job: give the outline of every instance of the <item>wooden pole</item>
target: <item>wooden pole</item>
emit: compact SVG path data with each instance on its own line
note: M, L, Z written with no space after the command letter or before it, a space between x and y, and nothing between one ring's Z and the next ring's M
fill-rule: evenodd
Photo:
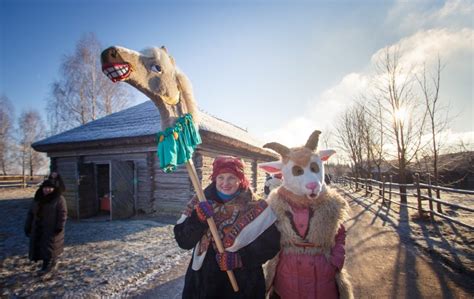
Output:
M385 205L385 176L382 176L382 205Z
M392 175L390 175L389 178L390 178L389 191L389 206L391 205L392 195Z
M206 199L193 162L192 159L185 163L189 176L190 177L198 198L200 202L206 201ZM212 217L207 219L208 225L219 252L224 254L225 250L224 247L220 239L216 225ZM232 270L226 271L233 288L235 292L239 292L239 288L236 279Z
M365 186L366 192L366 196L368 196L369 192L368 183L368 179L366 176L365 181Z
M430 217L431 221L434 221L433 205L432 196L432 191L431 178L429 172L428 175L428 195L429 199Z
M415 177L416 177L417 194L418 206L418 211L420 219L422 219L423 214L422 211L422 200L421 195L420 180L420 176L418 172Z
M435 188L436 198L439 200L441 200L440 193L440 189L438 188ZM442 207L441 203L437 202L437 209L438 213L442 213L443 211L442 212ZM439 183L437 183L437 186L435 187L439 187ZM437 179L436 182L439 182L438 181ZM430 184L431 186L431 183Z

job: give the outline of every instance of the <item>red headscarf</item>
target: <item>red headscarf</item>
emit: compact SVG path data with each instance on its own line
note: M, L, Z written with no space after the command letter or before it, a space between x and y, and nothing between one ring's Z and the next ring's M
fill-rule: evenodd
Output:
M215 182L218 175L222 173L231 173L238 177L240 181L240 188L245 189L249 187L249 182L245 176L244 171L244 165L242 160L238 158L231 156L219 156L214 159L213 165L213 171L211 177L212 181Z

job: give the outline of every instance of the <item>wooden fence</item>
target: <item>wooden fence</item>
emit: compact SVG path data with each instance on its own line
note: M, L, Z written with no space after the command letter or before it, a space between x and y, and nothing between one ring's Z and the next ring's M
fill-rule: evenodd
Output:
M393 183L391 175L387 181L385 177L380 181L364 178L342 177L335 180L336 183L348 186L357 190L365 190L366 195L370 195L377 194L382 200L382 205L388 205L393 204L405 207L411 209L417 210L420 218L425 217L428 213L431 220L434 221L434 217L436 216L448 221L468 228L474 231L474 226L463 222L447 215L443 214L443 206L448 206L471 213L474 212L474 208L448 202L441 199L441 191L460 194L474 195L474 191L448 188L424 183L420 183L419 175L415 175L415 184L403 184ZM395 201L393 195L397 195L399 199L403 195L415 197L417 200L417 207L400 201ZM402 185L406 188L406 193L402 193L398 191ZM429 210L425 209L422 203L428 201ZM422 190L426 190L427 195L422 195ZM374 190L378 191L375 194Z
M38 185L42 182L45 177L43 176L13 175L0 175L0 189L3 188L24 188Z

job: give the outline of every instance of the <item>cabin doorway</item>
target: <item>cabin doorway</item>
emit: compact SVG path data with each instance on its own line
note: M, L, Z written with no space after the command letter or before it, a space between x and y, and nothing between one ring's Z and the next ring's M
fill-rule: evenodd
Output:
M111 191L110 193L111 188L110 183L110 164L96 164L96 177L97 187L98 209L97 214L99 217L103 217L111 221Z
M80 163L78 166L79 173L78 200L78 218L81 219L92 217L97 214L98 206L97 198L95 193L96 187L95 174L94 164L90 163Z
M136 178L135 165L133 161L112 161L111 166L111 179L112 193L111 191L112 201L111 210L113 219L123 219L131 217L135 214L136 210L135 204L136 198Z
M108 220L125 219L131 217L136 214L137 175L134 161L127 161L114 160L101 162L79 164L79 173L80 177L79 184L79 203L80 219L88 218L91 220Z

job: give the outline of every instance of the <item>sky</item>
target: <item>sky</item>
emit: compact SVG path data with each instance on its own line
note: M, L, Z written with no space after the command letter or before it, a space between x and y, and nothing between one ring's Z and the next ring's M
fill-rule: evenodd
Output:
M0 0L0 94L6 95L14 105L16 115L27 109L35 108L45 116L46 100L50 94L51 83L58 78L62 57L73 53L77 42L85 33L94 32L104 48L117 44L138 51L148 47L165 45L179 67L190 78L198 105L204 111L248 130L252 135L265 141L277 141L290 146L303 144L314 129L332 133L341 113L375 77L374 65L386 47L399 47L404 55L404 64L425 64L428 68L433 67L439 54L444 66L441 76L441 102L449 107L452 120L447 137L457 142L461 139L474 145L474 80L474 1L464 0L430 1L383 1L373 0L351 1L216 1L150 1L22 0ZM145 96L137 94L136 104L147 100Z

